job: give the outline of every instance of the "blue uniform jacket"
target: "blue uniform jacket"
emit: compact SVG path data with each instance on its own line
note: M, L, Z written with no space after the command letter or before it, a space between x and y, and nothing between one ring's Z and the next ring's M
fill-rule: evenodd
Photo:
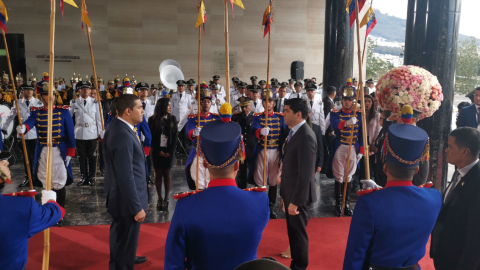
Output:
M370 263L385 267L404 267L416 264L424 257L426 246L442 205L442 196L436 189L414 187L411 181L392 181L387 183L386 188L371 193L358 198L350 227L343 269L348 270L354 270L369 269Z
M198 119L198 114L190 114L187 121L186 126L186 134L192 141L193 146L190 151L186 164L185 168L185 172L188 185L191 190L196 190L196 184L190 174L190 168L193 161L196 155L196 148L197 140L193 138L193 132L196 127ZM209 113L205 116L201 116L200 125L202 127L207 123L213 121L221 121L219 115L215 113Z
M0 226L0 251L0 269L5 270L15 270L24 269L26 265L28 256L28 242L30 237L46 229L55 225L63 216L64 210L54 202L50 202L40 206L33 198L25 197L18 197L4 196L0 194Z
M457 127L471 127L476 129L478 125L477 118L477 112L475 104L473 104L464 108L463 108L459 115L457 123Z
M268 126L270 129L269 134L267 138L267 149L276 149L281 152L284 140L283 136L284 132L287 128L287 126L284 121L283 113L272 112L268 118ZM248 178L252 178L255 170L256 158L261 152L264 148L264 136L260 135L261 129L265 127L265 113L255 113L252 118L252 131L258 140L255 146L251 161L249 167Z
M265 192L245 191L238 188L234 179L217 179L211 181L208 188L201 192L179 200L176 205L167 237L165 248L165 270L196 269L223 270L234 269L245 262L256 259L258 246L262 237L262 233L268 222L269 218L268 198Z
M65 160L67 156L75 157L75 139L73 118L68 110L69 106L55 106L53 110L52 133L52 140L63 138L65 139L58 143L53 142L53 146L58 146L61 152L63 159ZM29 118L23 123L27 129L26 134L34 125L36 128L38 138L35 152L34 167L34 175L37 171L38 161L43 148L46 147L46 143L40 141L47 138L47 120L48 116L47 107L32 107ZM67 167L68 177L66 185L70 185L73 181L73 176L71 166L71 162Z

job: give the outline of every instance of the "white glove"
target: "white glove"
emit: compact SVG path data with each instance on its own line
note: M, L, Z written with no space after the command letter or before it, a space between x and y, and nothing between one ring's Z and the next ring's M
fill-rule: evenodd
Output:
M70 163L72 157L70 156L66 156L65 163L67 167Z
M101 140L105 139L104 138L105 132L103 129L102 131L100 131L99 135Z
M16 129L17 133L20 134L24 134L26 131L26 126L24 125L20 126L17 126Z
M200 127L196 127L193 132L193 135L194 137L198 137L200 134L202 128Z
M49 200L53 200L56 201L57 196L55 192L50 190L51 191L43 190L41 191L42 195L41 202L42 200L42 205L46 204Z
M360 161L364 155L362 154L357 154L357 158L356 156L357 160L357 163L360 162Z
M356 124L357 122L357 118L355 117L353 117L349 119L346 123L347 126L351 126Z
M382 188L383 187L378 185L372 180L363 180L359 181L363 184L363 189L365 189L363 190L371 188L372 189L378 188Z
M262 128L260 132L261 135L263 136L267 136L269 133L269 129L271 128L266 127L268 128Z

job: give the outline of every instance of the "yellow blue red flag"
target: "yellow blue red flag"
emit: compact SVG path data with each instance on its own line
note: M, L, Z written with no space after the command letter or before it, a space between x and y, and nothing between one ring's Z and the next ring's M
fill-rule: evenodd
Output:
M6 33L7 33L7 29L6 24L8 21L8 17L7 10L2 0L0 0L0 28Z
M349 14L350 22L350 28L351 28L356 18L355 6L356 8L355 0L348 0L347 3L346 9ZM358 0L359 6L359 13L360 13L366 1L367 0Z
M230 0L232 7L232 15L234 20L233 6L234 4L238 6L243 9L245 9L244 4L243 6L242 0Z
M195 27L196 28L200 26L201 25L203 25L204 33L205 31L205 23L207 20L207 16L205 6L202 0L201 0L199 6L199 13Z
M369 9L363 18L361 22L360 27L367 26L366 35L367 38L369 34L373 29L377 23L377 20L372 6L371 5Z
M265 11L263 16L263 20L262 24L264 33L264 39L268 32L270 32L271 25L273 21L272 14L272 2L271 0Z
M62 17L64 21L64 5L62 4L66 3L77 8L78 8L78 7L74 1L72 0L60 0L60 7L62 11Z
M86 25L91 27L92 25L89 19L88 15L88 11L87 11L85 2L82 2L82 13L81 15L82 29L83 32L83 24L85 23Z

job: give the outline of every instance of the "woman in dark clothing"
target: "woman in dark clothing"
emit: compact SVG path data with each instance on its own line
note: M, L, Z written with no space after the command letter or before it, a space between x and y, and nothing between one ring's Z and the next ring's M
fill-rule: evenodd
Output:
M384 161L382 158L382 150L386 134L387 134L389 126L395 122L387 121L387 119L391 116L392 112L390 111L383 111L380 116L380 124L382 127L375 141L375 143L372 147L371 151L374 152L375 160L376 164L374 174L374 180L379 186L385 187L387 181L387 177L383 170L384 165Z
M171 170L175 157L176 142L178 137L178 132L177 121L174 115L171 114L171 104L169 98L161 98L156 105L154 115L148 119L148 124L152 134L152 144L150 156L152 160L155 173L155 184L158 196L157 209L161 211L168 211L169 195L172 183L171 174ZM162 178L165 189L165 195L162 200Z

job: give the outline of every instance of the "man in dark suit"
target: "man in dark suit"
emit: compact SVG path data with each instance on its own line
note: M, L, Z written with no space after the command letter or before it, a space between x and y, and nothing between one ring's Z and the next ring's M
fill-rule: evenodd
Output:
M285 123L290 129L287 139L283 146L283 157L281 175L281 183L280 194L284 201L286 212L287 227L291 251L292 261L290 267L295 270L300 269L306 269L308 265L308 237L306 228L309 217L308 211L310 204L317 201L315 185L315 171L317 151L317 140L313 131L308 125L305 120L308 116L309 111L307 103L304 99L298 98L286 100L284 112Z
M471 105L463 108L458 117L457 123L457 127L471 127L476 129L478 126L480 122L480 116L479 118L480 112L480 87L477 87L474 92L473 99L474 104Z
M130 94L123 94L116 103L118 114L117 120L111 122L104 135L105 171L105 187L107 212L111 215L113 219L110 230L110 255L109 270L134 269L134 264L146 261L145 257L139 258L135 256L138 243L138 237L140 229L140 224L145 218L148 205L148 196L146 179L145 154L134 126L142 122L144 110L138 97Z
M451 182L444 195L444 203L438 217L432 233L430 255L437 270L480 270L480 182L478 178L480 174L480 166L478 157L480 152L480 132L473 128L467 127L463 127L452 131L449 139L447 149L445 150L447 162L454 165L458 168L454 174Z
M324 139L325 143L323 151L324 151L324 166L322 166L326 172L326 166L329 159L329 154L331 147L332 144L335 137L334 131L330 124L329 120L326 124L328 127L326 130ZM326 95L328 95L323 99L324 109L324 115L326 119L334 107L334 101L336 94L337 89L333 86L329 86L326 91Z
M285 104L285 100L287 100L289 95L287 92L288 83L286 82L281 83L281 84L277 94L277 100L276 98L275 103L274 112L276 112L283 113Z

